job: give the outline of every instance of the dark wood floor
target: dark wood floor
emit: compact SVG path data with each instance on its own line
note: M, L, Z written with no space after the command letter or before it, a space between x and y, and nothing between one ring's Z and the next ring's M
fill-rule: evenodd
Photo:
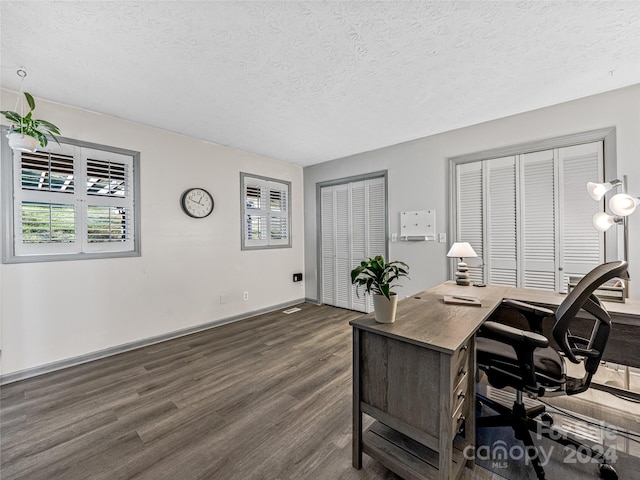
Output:
M350 467L351 421L351 332L348 321L360 315L346 310L305 304L300 312L289 315L272 313L13 384L1 387L1 480L18 479L92 479L323 479L390 479L396 477L371 460L360 473Z
M398 480L396 476L365 455L362 471L351 467L351 329L348 322L360 313L330 307L303 304L300 312L289 315L275 312L5 386L0 388L1 480L58 480L142 479L161 480L213 479L218 480L278 479L313 480ZM502 478L480 467L463 471L463 480ZM553 472L547 478L584 478L563 472Z

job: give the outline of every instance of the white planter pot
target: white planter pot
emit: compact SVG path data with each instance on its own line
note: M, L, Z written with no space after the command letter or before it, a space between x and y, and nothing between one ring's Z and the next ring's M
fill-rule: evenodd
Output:
M375 320L379 323L392 323L395 321L397 302L397 294L391 294L390 300L383 295L374 294L373 299L375 315Z
M34 153L39 145L38 140L34 137L27 135L19 133L14 132L7 135L9 146L15 151L20 151Z

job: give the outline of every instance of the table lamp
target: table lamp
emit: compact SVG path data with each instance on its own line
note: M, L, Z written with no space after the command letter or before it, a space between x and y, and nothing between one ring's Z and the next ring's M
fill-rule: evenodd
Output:
M455 242L452 246L446 256L461 259L457 266L457 271L455 272L456 284L468 286L471 284L469 277L468 268L467 264L463 260L463 258L473 257L477 257L476 253L468 242Z

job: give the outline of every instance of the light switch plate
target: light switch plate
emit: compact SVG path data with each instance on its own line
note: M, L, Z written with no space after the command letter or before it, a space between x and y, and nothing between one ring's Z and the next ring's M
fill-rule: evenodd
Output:
M447 237L446 233L439 233L439 243L446 243L447 241Z

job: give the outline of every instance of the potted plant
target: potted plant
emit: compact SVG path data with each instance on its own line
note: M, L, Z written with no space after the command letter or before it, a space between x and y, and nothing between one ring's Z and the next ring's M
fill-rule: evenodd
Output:
M394 282L402 277L408 277L408 265L400 261L394 261L387 263L383 256L376 256L365 261L362 261L360 265L351 271L351 283L356 285L356 293L359 297L359 287L363 285L367 293L373 294L375 317L376 321L380 323L391 323L395 321L395 317L397 302L397 294L391 290L395 286Z
M33 118L33 111L35 108L35 101L32 95L27 92L23 92L30 110L24 117L18 113L13 111L0 111L2 115L12 122L12 127L7 135L9 142L9 146L14 150L31 152L35 152L38 145L45 148L48 143L47 135L51 136L59 144L55 134L60 134L58 127L47 121Z

